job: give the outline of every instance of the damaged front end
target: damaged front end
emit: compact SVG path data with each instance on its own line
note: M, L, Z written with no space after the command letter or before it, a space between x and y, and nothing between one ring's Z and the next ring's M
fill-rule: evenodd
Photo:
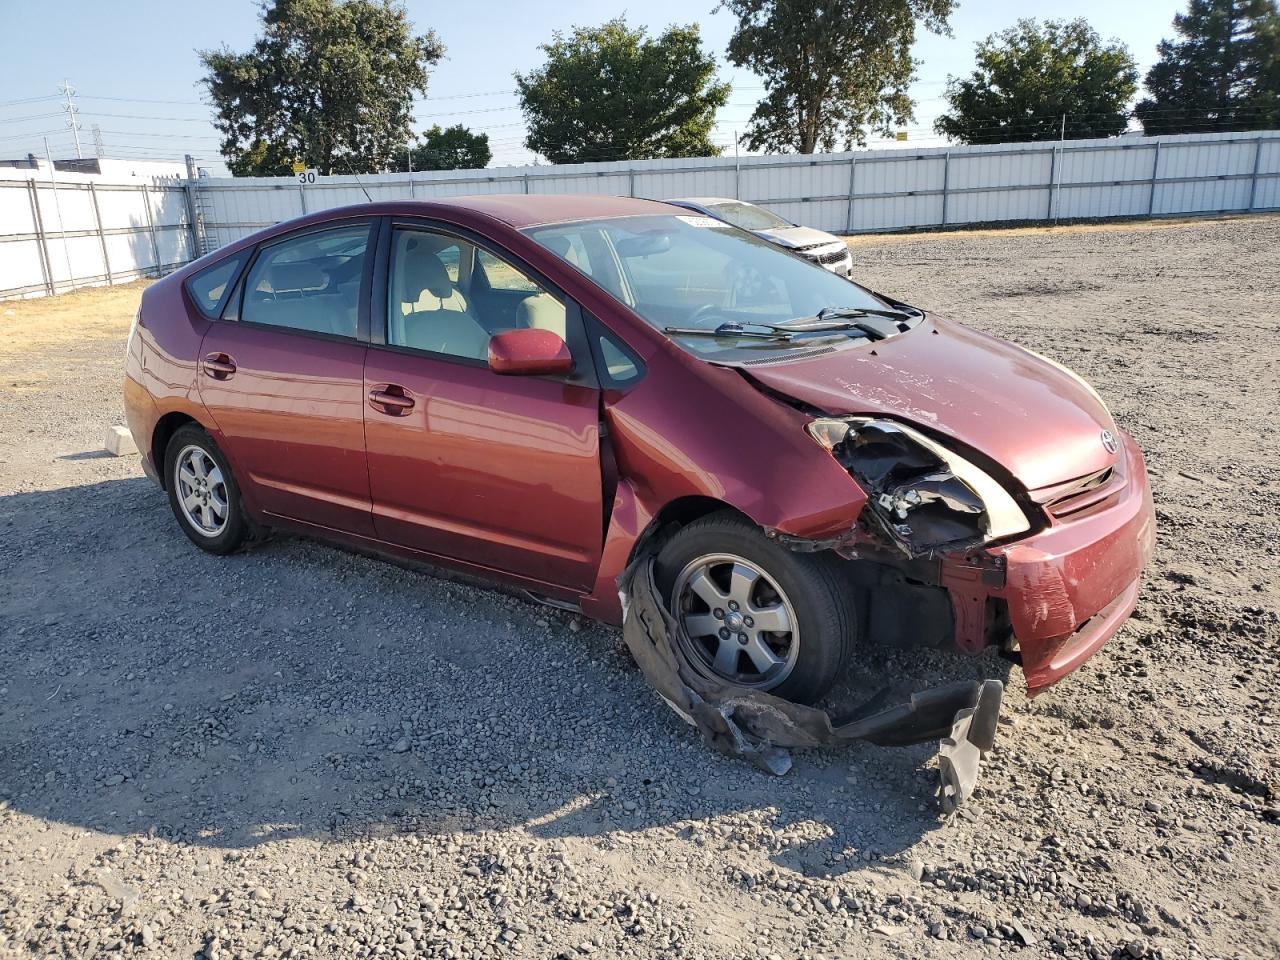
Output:
M870 513L882 533L912 559L944 551L960 551L1026 532L1032 527L1024 511L1002 485L979 467L918 431L893 421L849 417L816 419L808 425L809 432L869 494Z
M924 638L930 646L950 642L958 651L975 654L992 645L1023 668L1029 697L1038 694L1076 668L1117 631L1134 607L1139 576L1154 549L1154 510L1140 450L1122 433L1115 464L1105 472L1106 484L1046 513L1044 505L1063 485L1028 492L1007 478L1001 479L921 431L896 421L851 416L810 421L808 431L867 493L867 504L855 529L819 545L858 563L871 625L863 632L879 641L890 636ZM794 549L809 549L810 545L786 543Z
M624 612L623 637L639 666L668 705L698 730L705 742L723 754L745 758L770 774L782 775L791 767L790 748L833 746L858 740L894 747L939 740L940 801L945 812L953 811L972 795L978 779L980 758L992 749L1003 689L999 680L967 681L905 694L883 690L838 719L820 709L796 704L760 690L738 687L710 678L689 663L675 639L680 626L660 601L653 579L651 557L645 555L633 562L622 576L620 591Z

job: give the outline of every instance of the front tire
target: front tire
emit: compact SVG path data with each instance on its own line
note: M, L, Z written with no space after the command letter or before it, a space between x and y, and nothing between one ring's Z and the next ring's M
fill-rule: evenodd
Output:
M251 528L242 503L239 490L229 464L210 436L198 426L187 424L175 431L165 449L165 476L170 506L182 530L195 545L208 552L223 555L233 552L249 539Z
M796 553L765 537L756 526L737 514L726 510L694 521L678 531L661 549L655 563L655 583L681 629L675 640L693 667L710 679L765 691L794 702L810 704L821 698L845 669L855 638L855 619L848 586L838 574L837 561L829 555Z

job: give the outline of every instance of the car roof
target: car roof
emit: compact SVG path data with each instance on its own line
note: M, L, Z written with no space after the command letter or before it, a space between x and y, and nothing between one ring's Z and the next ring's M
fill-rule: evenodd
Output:
M242 237L187 264L173 274L179 282L227 256L295 230L345 219L387 216L442 218L464 225L474 225L477 220L496 221L515 229L547 224L633 216L672 215L676 209L663 202L629 197L569 194L487 194L414 200L376 201L328 208L278 223Z
M364 203L324 211L329 218L354 215L424 215L439 214L444 210L476 213L518 229L536 225L588 219L664 214L671 215L671 208L663 202L627 197L567 194L484 194L419 200Z

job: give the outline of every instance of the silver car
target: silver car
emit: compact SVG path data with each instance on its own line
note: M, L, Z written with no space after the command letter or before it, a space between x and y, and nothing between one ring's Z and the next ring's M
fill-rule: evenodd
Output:
M663 202L683 207L728 223L802 256L843 277L850 277L852 273L852 257L849 249L843 240L836 236L813 228L796 225L759 206L735 199L709 197L670 198Z

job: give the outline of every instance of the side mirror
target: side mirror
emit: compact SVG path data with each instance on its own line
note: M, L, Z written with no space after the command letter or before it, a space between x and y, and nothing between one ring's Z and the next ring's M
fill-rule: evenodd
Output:
M557 334L549 330L534 328L519 328L495 334L489 340L487 357L489 369L496 373L506 375L567 375L573 369L573 358L564 340Z

